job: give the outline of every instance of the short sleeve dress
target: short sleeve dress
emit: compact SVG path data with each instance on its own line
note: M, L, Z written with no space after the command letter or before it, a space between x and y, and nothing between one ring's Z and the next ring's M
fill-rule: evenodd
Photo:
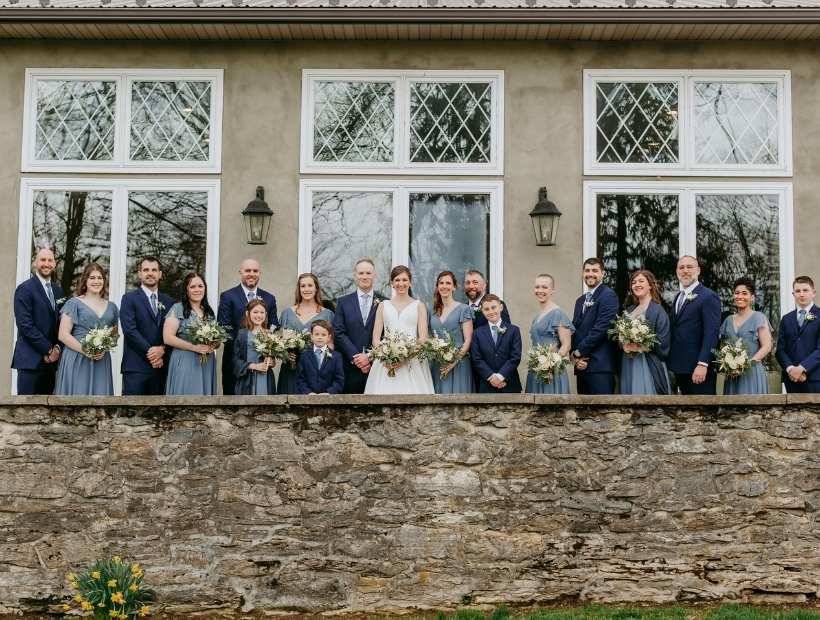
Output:
M720 330L720 341L726 340L735 341L739 338L746 344L749 356L753 356L760 350L759 329L765 326L772 330L766 315L756 310L736 330L733 320L733 315L728 316L724 321ZM755 362L750 369L738 378L732 378L726 377L724 384L724 395L749 394L767 394L769 390L767 373L763 364Z
M442 380L440 377L440 366L432 361L430 365L435 394L457 394L473 392L473 375L468 353ZM467 322L473 322L474 312L467 304L459 303L443 319L434 313L428 307L428 313L430 325L430 336L446 337L446 333L453 338L456 345L461 348L464 344L463 325Z
M324 320L332 324L334 314L331 310L324 308L312 318L305 322L301 320L291 307L287 307L282 313L280 319L280 327L300 331L309 330L312 324L319 320ZM282 362L280 366L280 372L277 383L277 394L299 394L296 385L297 370L288 362Z
M215 391L215 374L216 368L215 353L208 354L203 363L199 354L192 351L174 348L170 356L166 386L166 395L213 395ZM184 316L182 303L175 303L166 316L174 316L179 322L179 327L176 334L179 338L188 341L185 331L190 325L198 320L197 314L192 311L187 319Z
M543 345L552 345L557 349L561 347L558 335L558 327L568 328L571 334L575 332L575 328L571 320L561 308L554 308L542 316L534 318L530 328L530 341L532 347ZM563 372L553 377L552 381L548 384L539 379L532 371L528 372L526 386L526 392L536 394L570 394L570 382L566 367Z

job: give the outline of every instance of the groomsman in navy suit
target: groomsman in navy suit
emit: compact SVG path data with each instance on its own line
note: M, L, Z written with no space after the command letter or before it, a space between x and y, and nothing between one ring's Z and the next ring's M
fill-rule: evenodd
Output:
M365 351L371 348L376 311L380 298L372 288L376 274L374 262L369 258L360 258L354 266L354 277L358 290L337 299L333 325L335 332L335 347L342 355L344 360L345 382L344 393L360 394L364 391L371 365Z
M258 287L262 272L259 262L253 259L246 259L241 264L239 270L240 284L221 293L218 306L217 319L218 323L229 328L231 338L225 343L222 360L222 382L224 395L234 395L236 382L233 366L233 347L234 339L239 332L247 304L255 298L260 298L264 301L268 314L268 323L271 330L279 328L276 300L272 294Z
M164 395L167 368L166 363L171 351L166 351L163 341L162 331L166 313L175 302L172 298L159 291L158 286L162 276L161 264L158 259L152 256L146 256L139 261L137 275L141 286L127 293L122 296L120 308L120 321L124 338L123 356L121 366L123 378L123 395Z
M572 352L571 357L575 370L578 394L596 395L613 394L615 389L615 375L617 371L617 350L608 337L607 332L617 315L619 305L617 296L613 290L603 283L605 272L602 260L594 257L586 260L583 265L583 279L588 291L576 300L573 321L576 330L572 337Z
M17 338L13 355L12 368L17 369L17 395L52 394L54 390L56 369L61 350L57 339L59 315L57 301L62 298L63 292L60 286L52 282L51 278L56 265L54 254L50 249L40 249L34 260L34 275L16 288L14 296L14 311L17 330Z
M716 372L714 367L712 350L717 347L721 322L721 303L716 293L699 282L700 268L698 260L691 256L681 256L677 262L676 273L681 287L673 305L671 321L671 348L667 363L668 370L675 374L677 388L683 394L715 395L716 391Z
M797 308L781 318L776 353L777 360L781 366L783 382L788 393L820 393L820 310L815 303L816 290L813 280L807 276L800 276L793 281L793 294Z
M478 270L472 269L465 272L464 285L464 292L468 300L468 304L473 311L474 317L473 322L474 330L486 324L487 322L482 312L481 307L482 300L488 292L486 279L483 273ZM501 317L506 323L511 323L511 319L505 304L502 299L502 308Z
M478 393L520 393L522 389L517 370L522 358L522 342L519 328L502 319L503 304L497 295L487 294L483 296L481 309L486 322L474 331L470 351L471 362L475 374L480 378Z

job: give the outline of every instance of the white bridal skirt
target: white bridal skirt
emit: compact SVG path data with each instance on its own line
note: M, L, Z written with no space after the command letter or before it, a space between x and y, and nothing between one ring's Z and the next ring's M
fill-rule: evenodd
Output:
M389 377L387 367L379 361L374 361L369 372L364 394L382 395L405 394L433 394L435 393L428 361L413 359L397 369L394 377Z

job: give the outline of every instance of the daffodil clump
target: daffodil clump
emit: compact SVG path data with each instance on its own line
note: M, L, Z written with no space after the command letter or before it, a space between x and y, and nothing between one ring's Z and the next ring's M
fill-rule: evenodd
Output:
M67 574L66 578L69 586L75 593L72 598L72 604L64 604L63 609L67 612L78 608L82 615L99 620L131 620L148 616L152 612L149 603L155 600L154 592L143 585L144 572L139 564L123 561L118 555L106 560L98 560L78 574L72 572Z

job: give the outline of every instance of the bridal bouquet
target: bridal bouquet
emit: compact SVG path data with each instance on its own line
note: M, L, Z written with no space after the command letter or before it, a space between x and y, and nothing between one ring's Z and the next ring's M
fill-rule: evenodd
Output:
M230 338L228 328L221 325L213 318L197 318L188 325L185 331L186 339L193 344L198 345L212 345L224 343ZM205 364L209 355L199 353L200 364Z
M724 373L730 378L737 379L752 367L752 360L748 353L747 348L743 340L738 338L736 341L725 341L717 350L713 350L715 357L715 362L718 366L718 372Z
M568 359L560 355L554 345L540 345L531 349L528 354L528 369L539 379L548 385L552 383L554 377L564 371L568 364Z
M371 361L377 360L383 363L387 368L389 377L396 377L396 370L393 366L404 362L418 356L422 353L423 347L415 338L400 332L392 332L386 329L384 336L377 345L369 351L368 356Z
M254 342L255 350L263 357L277 358L280 354L280 344L278 339L273 332L262 328L259 332L254 335Z
M444 367L455 363L462 359L463 355L460 348L456 345L453 337L447 332L445 338L440 337L434 331L434 337L427 340L422 344L423 349L422 354L424 358L439 365L440 367L440 379L444 380L450 372Z
M91 329L83 338L81 342L82 352L86 355L90 357L105 353L111 351L117 346L118 338L118 334L114 325L109 327L99 327Z
M293 353L297 355L302 351L311 345L310 335L307 330L299 331L287 328L283 328L272 334L276 342L276 353L272 356L285 361L290 361L291 368L296 368L296 362L290 360L289 354Z
M634 344L649 349L657 343L657 335L642 317L634 317L625 312L617 317L613 324L612 328L607 331L608 335L622 346L628 344ZM628 352L627 355L634 358L635 352Z

